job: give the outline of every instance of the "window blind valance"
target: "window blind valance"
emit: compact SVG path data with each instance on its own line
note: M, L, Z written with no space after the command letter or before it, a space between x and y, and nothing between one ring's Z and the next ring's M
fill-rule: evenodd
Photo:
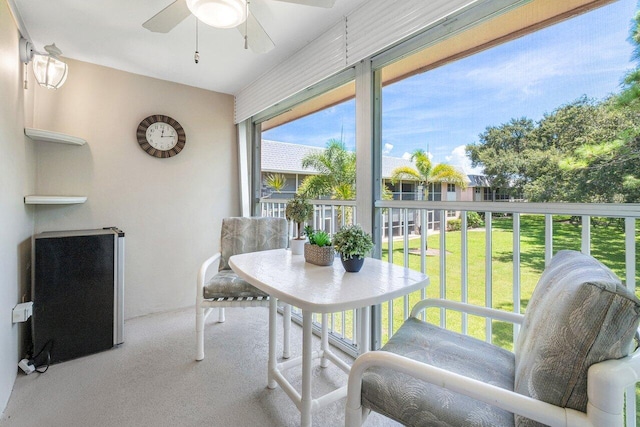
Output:
M423 0L369 0L344 18L325 33L235 95L235 121L238 123L291 96L406 38L457 11L481 0L433 0L427 2Z

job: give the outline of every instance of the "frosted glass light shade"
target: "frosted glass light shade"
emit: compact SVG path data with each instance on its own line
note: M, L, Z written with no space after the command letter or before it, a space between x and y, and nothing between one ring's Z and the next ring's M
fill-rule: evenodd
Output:
M57 56L61 53L54 44L52 45L45 46L45 50L50 53L48 55L38 54L34 55L33 64L33 69L36 80L41 86L51 89L56 89L62 86L66 80L68 72L68 68L67 64L60 60Z
M247 17L246 5L245 0L187 0L187 5L190 11L201 21L208 25L218 28L233 28L243 23Z

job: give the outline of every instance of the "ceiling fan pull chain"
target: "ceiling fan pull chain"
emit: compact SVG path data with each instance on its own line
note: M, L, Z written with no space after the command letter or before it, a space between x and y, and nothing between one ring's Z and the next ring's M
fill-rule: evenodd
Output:
M196 38L195 36L196 42L196 47L194 56L194 60L197 65L199 62L198 40L198 20L196 17Z
M248 26L249 6L250 1L246 1L245 5L246 7L246 14L247 18L244 23L245 27L244 45L244 49L247 50L248 48Z

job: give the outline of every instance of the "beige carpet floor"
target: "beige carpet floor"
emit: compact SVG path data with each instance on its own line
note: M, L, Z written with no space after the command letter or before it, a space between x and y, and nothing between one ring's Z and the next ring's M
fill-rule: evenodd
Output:
M125 323L125 344L111 350L53 365L44 374L18 375L7 407L0 418L0 426L40 427L111 426L296 426L300 424L299 412L281 389L269 390L266 386L268 311L264 308L227 309L227 322L220 324L215 322L216 312L208 318L205 336L205 360L198 362L194 361L195 334L193 308L132 319ZM314 389L320 394L346 383L346 376L334 366L324 369L317 366L314 370ZM313 414L314 426L344 426L344 398ZM364 426L399 426L394 422L377 414L371 414ZM292 329L292 356L301 354L301 328L294 325ZM286 376L299 390L301 381L299 369L291 369Z

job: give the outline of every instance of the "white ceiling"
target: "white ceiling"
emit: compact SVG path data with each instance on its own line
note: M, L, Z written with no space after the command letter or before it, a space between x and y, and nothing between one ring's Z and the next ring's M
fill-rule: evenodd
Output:
M367 0L337 0L333 8L326 9L270 0L251 0L251 10L275 43L276 48L266 54L256 54L243 48L243 38L237 29L218 29L199 23L199 42L200 62L194 64L195 38L195 17L190 16L167 34L153 33L143 28L142 23L174 1L172 0L10 0L15 6L37 51L43 51L43 46L54 42L63 52L62 56L130 72L224 93L235 94L264 73L303 47ZM69 78L73 78L73 69L69 70Z

